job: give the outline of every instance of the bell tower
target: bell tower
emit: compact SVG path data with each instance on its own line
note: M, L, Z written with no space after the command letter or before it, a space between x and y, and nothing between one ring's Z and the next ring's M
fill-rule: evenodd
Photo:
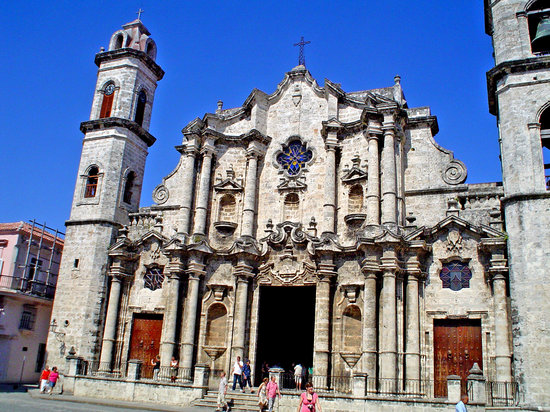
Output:
M50 332L48 343L48 364L64 366L65 356L70 352L89 360L97 360L105 303L105 291L108 284L108 249L115 239L120 228L129 222L127 214L138 210L146 158L149 148L156 140L148 131L157 81L162 79L164 72L156 62L156 45L142 21L138 19L125 25L112 35L107 52L103 48L95 57L95 62L98 67L97 83L94 91L90 119L81 124L80 129L84 134L82 150L70 216L67 226L64 252L61 265L52 315L58 330Z
M521 406L537 408L550 407L550 398L548 394L548 377L550 373L550 360L544 354L550 353L550 341L548 337L550 305L550 285L548 279L550 236L550 153L550 5L547 0L485 0L485 13L486 31L492 38L496 66L487 73L490 112L497 117L502 166L504 193L503 204L508 242L508 257L510 262L509 287L512 318L514 375L519 386Z

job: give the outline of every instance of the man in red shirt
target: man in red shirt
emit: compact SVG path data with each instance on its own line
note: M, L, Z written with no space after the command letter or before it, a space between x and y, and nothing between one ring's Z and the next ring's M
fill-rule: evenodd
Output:
M273 409L276 397L277 396L281 397L280 390L279 392L279 387L276 381L276 377L272 375L271 380L267 385L267 389L266 387L267 392L268 402L268 411L271 412L273 411Z
M46 365L44 370L42 372L40 378L40 383L39 387L40 389L40 393L44 393L48 383L50 372L50 370L48 366Z

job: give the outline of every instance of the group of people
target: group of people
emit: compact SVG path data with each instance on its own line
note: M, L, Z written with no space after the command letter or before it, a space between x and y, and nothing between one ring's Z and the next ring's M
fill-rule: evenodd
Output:
M268 377L268 367L265 362L261 367L262 377L262 382L258 388L258 403L259 411L262 412L267 407L268 412L272 412L277 398L282 396L275 376ZM250 361L242 362L240 357L239 356L233 366L233 392L238 382L244 394L247 384L252 394L251 373ZM314 391L312 383L308 382L305 386L305 391L300 396L300 400L298 406L298 412L311 412L322 411L318 396ZM221 372L218 392L217 405L217 411L225 410L230 411L230 407L226 398L228 386L228 380L225 372ZM296 388L301 390L303 374L303 367L299 364L294 366L294 372Z
M57 367L53 367L50 371L50 368L46 365L40 376L40 383L39 387L40 393L48 393L51 395L56 384L59 378L59 375Z
M177 379L178 373L179 362L173 355L170 362L170 378L172 383L175 383ZM153 367L153 380L159 380L160 367L161 363L159 354L154 358L150 362Z

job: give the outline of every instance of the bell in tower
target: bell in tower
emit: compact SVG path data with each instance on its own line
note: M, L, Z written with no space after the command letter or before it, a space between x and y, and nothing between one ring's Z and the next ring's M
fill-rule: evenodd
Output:
M538 24L535 38L531 42L533 53L541 52L550 52L550 15L546 15L541 18Z

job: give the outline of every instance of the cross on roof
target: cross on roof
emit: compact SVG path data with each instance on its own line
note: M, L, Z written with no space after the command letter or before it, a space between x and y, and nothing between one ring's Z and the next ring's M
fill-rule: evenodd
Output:
M298 46L300 47L299 58L299 65L301 65L305 66L304 47L306 45L311 43L311 41L304 41L304 37L302 35L301 38L300 42L294 44L294 46Z
M142 19L141 18L141 14L145 11L144 10L140 8L136 14L138 14L138 20Z

